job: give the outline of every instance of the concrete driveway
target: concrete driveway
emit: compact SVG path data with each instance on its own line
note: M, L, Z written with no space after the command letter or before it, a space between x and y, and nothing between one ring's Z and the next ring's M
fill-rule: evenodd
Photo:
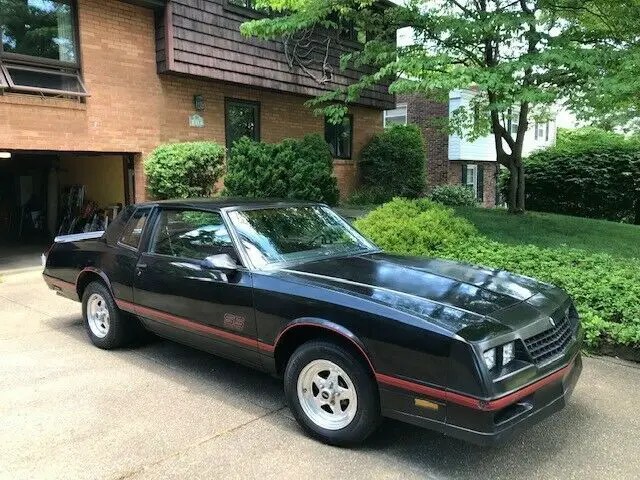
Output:
M37 271L5 276L0 286L0 477L14 479L37 478L91 478L124 479L155 478L294 479L442 478L499 479L640 478L640 368L610 359L586 358L584 372L568 408L515 439L511 444L493 448L482 448L389 420L364 446L351 450L328 447L307 438L297 426L284 404L280 384L273 378L171 342L159 340L136 349L107 352L91 346L83 330L79 305L57 297L45 287Z

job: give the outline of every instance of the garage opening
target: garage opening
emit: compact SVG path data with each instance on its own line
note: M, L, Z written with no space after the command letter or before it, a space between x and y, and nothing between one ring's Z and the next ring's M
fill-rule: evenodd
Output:
M103 230L121 209L135 198L133 164L133 154L107 154L4 152L0 150L0 269L12 263L21 265L20 256L34 253L50 243L54 236L76 233Z

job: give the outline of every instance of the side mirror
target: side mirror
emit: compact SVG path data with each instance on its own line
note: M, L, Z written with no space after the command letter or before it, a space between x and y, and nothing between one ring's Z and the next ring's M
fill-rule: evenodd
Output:
M238 265L230 255L226 254L217 254L206 257L203 261L203 267L215 270L228 271L234 271L237 269Z

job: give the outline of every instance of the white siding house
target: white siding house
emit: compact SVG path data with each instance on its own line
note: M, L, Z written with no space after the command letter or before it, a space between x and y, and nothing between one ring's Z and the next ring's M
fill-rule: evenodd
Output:
M478 161L496 161L496 152L493 135L491 135L472 141L457 135L449 135L449 160ZM540 124L531 123L526 133L523 148L523 155L526 156L538 149L552 146L555 142L557 131L556 121L554 117L550 121ZM475 93L470 90L455 90L449 93L449 115L461 106L468 106ZM517 128L517 116L509 127L515 132Z

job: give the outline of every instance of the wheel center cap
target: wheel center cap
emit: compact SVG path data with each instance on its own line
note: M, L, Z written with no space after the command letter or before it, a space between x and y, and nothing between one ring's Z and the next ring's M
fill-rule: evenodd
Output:
M329 399L331 395L329 391L325 390L324 389L321 393L321 395L324 400L328 400Z

